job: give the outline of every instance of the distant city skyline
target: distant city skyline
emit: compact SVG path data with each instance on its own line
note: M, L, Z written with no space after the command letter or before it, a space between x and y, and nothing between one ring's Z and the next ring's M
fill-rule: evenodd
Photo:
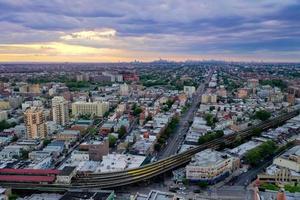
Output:
M161 58L174 61L197 60L207 60L273 62L300 62L300 2L296 0L272 0L260 1L222 0L214 1L160 0L143 1L93 0L82 1L78 0L52 1L10 0L1 0L0 5L0 62L130 62L136 60L148 62Z

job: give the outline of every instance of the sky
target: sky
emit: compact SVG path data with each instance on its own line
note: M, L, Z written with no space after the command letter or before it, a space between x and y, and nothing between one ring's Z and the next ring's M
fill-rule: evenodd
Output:
M284 62L300 62L300 0L48 0L0 0L0 62L114 62L139 60L144 61L163 59L178 61L185 60L206 60L247 61Z

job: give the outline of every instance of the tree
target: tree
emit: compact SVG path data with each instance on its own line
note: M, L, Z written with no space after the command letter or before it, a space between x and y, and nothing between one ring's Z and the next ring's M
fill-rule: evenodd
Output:
M0 131L2 131L9 128L16 126L16 124L14 123L9 123L5 120L1 120L3 121L0 121Z
M236 146L240 145L242 142L242 137L239 135L236 136L234 141L235 145Z
M133 109L133 114L135 117L139 116L139 114L143 111L141 107L136 105L137 104L133 104L132 111Z
M151 121L153 118L151 114L150 114L146 117L146 121Z
M288 184L284 186L284 188L287 192L288 191L292 193L297 193L295 192L299 193L300 191L300 186L297 185L297 181L295 185Z
M216 133L216 137L222 137L224 135L224 131L222 130L218 130L214 133Z
M224 132L220 130L215 132L211 131L208 132L204 135L199 137L198 142L199 144L203 144L210 141L214 140L214 139L222 137L224 134Z
M208 126L212 126L211 127L215 125L216 122L218 122L218 119L211 114L206 114L204 117L204 118L206 121Z
M108 117L110 113L109 111L106 111L103 115L104 118Z
M12 142L16 142L18 140L18 136L14 134L12 140Z
M173 117L168 125L157 141L158 142L154 145L154 149L157 151L159 151L162 146L163 145L164 145L167 139L173 132L179 122L179 118L177 117Z
M271 117L271 113L265 110L260 110L255 113L255 117L260 120L265 121Z
M43 144L44 147L51 143L51 140L49 139L44 139Z
M135 102L132 106L132 110L135 110L137 108L137 104Z
M277 87L281 89L282 90L286 89L288 85L287 84L287 83L280 79L276 79L272 80L262 80L258 81L261 83L259 84L265 85L269 85L273 87Z
M24 160L28 159L29 151L27 150L22 149L21 152L21 158Z
M185 113L187 111L188 107L186 106L185 105L182 109L182 113Z
M215 106L210 106L209 109L211 111L215 110Z
M276 152L278 148L276 144L272 141L269 141L265 142L259 146L247 152L245 156L245 161L249 164L253 166L257 166L258 165L265 159L272 155Z
M189 181L190 183L189 179L185 178L182 180L182 183L185 185L189 185Z
M91 118L91 114L81 114L77 117L80 119L86 120L90 120Z
M206 188L208 185L208 183L206 182L199 182L198 185L200 188Z
M170 110L170 108L171 108L174 102L173 100L169 99L168 99L166 103L166 104Z
M92 127L88 128L87 134L88 133L90 133L92 135L96 135L97 133L97 128L95 127Z
M157 142L154 146L154 150L158 152L159 150L160 152L161 147L162 146L158 143Z
M225 142L221 142L218 147L217 150L217 151L221 151L225 149L226 147L226 143Z
M259 149L253 149L246 153L245 158L246 162L250 164L255 166L260 162L261 156L259 151L257 150Z
M123 124L118 131L118 137L119 139L124 137L127 133L127 130L125 126Z
M9 195L9 200L15 200L19 198L19 195L13 193Z
M117 139L114 135L110 134L108 137L109 143L109 147L113 147L116 143Z
M158 143L163 144L165 144L165 139L162 137L161 137L158 139Z
M162 110L165 112L169 111L169 109L166 105L164 106L163 106Z
M90 86L90 83L85 81L77 81L79 82L73 81L67 81L66 84L67 87L71 89L69 90L77 90L81 88L88 87Z
M255 128L255 130L254 128L252 132L254 136L260 136L260 135L262 131L260 128Z

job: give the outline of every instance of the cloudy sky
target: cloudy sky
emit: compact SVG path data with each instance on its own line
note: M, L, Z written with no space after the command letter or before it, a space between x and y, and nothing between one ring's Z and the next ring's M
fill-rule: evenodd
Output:
M73 62L110 62L140 60L147 61L159 59L180 60L191 59L195 60L210 59L218 59L231 61L300 61L300 0L48 0L0 0L0 62L22 61Z

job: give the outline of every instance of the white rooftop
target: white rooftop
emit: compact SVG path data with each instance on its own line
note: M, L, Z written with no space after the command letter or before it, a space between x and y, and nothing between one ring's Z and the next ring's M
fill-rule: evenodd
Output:
M229 150L229 152L237 155L240 157L242 156L248 151L260 145L261 144L263 143L255 141L250 141L245 143L244 143L237 147L233 149Z
M200 152L194 155L194 156L192 159L192 160L189 165L192 166L196 166L207 167L220 164L228 158L228 154L223 153L216 151L212 149L207 149L205 150Z
M138 167L142 164L145 159L145 157L143 156L132 155L118 154L110 154L103 156L103 157L102 161L100 165L97 169L98 172L106 172L117 171L121 170L134 168Z

